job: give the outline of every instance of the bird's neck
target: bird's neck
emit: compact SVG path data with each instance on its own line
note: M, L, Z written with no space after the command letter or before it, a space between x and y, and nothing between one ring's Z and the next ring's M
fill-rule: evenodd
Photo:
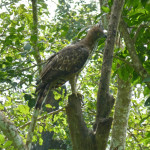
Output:
M93 39L95 38L87 36L85 38L81 40L81 43L88 47L90 51L93 51L94 48L97 42L98 41Z

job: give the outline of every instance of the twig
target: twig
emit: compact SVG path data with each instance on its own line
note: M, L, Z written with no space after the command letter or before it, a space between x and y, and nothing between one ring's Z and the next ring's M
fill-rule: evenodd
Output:
M2 92L10 90L10 89L14 87L12 86L6 89L2 89L4 90L0 89L0 92Z
M32 118L28 132L27 138L26 145L28 149L29 150L31 149L32 140L33 134L35 127L38 115L39 115L40 110L38 109L34 109L34 111L32 117Z
M148 25L146 24L141 24L137 29L135 34L134 37L134 41L135 43L139 35L140 30L144 27L148 27Z
M141 150L143 150L141 146L141 144L139 144L139 142L134 134L128 129L128 130L130 134L134 139L137 143L140 149Z
M38 118L37 117L37 121L42 120L40 119L45 119L48 115L52 115L56 114L61 111L65 111L63 110L67 107L66 106L62 108L52 112L45 114L45 115ZM29 125L30 125L31 121L30 121L25 124L19 127L19 129L22 129Z
M25 68L24 67L21 71L20 69L21 72L28 70L37 66L40 66L46 63L46 61L43 62L38 64L35 64L35 65Z
M55 3L57 6L57 3L55 1L51 0L51 2Z
M122 61L132 67L133 67L133 64L132 64L124 59L118 56L113 56L113 57Z

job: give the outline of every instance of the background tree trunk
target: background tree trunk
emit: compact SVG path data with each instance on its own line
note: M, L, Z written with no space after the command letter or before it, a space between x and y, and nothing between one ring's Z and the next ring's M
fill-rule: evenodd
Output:
M132 90L130 82L130 80L126 81L124 81L118 77L118 92L116 101L114 117L113 124L112 133L111 142L111 146L110 150L114 150L118 149L121 150L125 150L126 136L127 129L128 125L128 121L130 109L131 96Z

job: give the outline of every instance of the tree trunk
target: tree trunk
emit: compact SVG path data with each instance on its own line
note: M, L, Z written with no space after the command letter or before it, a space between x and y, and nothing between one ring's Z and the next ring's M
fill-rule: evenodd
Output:
M118 91L116 103L115 108L114 118L112 131L111 146L110 150L114 150L118 149L121 150L125 150L126 136L127 129L128 125L128 120L130 108L131 96L132 90L131 86L130 81L125 81L121 80L118 76Z

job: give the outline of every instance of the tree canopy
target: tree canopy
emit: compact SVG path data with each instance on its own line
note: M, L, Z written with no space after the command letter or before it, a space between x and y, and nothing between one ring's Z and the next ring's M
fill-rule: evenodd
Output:
M35 90L37 81L39 77L39 71L42 67L49 56L57 52L67 45L75 42L84 37L86 32L91 25L94 25L101 20L105 30L108 30L108 25L105 21L109 19L112 9L113 1L97 1L75 0L77 1L69 0L48 1L42 0L38 1L37 8L38 23L37 27L38 31L38 35L32 34L35 27L32 11L32 5L31 1L13 0L2 1L0 5L1 10L0 15L0 110L16 127L24 143L26 140L29 126L36 100ZM126 0L123 9L115 43L109 88L115 100L118 96L118 78L126 83L130 83L131 87L131 107L128 122L126 142L126 149L141 150L148 150L150 146L150 59L150 1L146 0L138 0L134 1ZM72 148L65 109L68 101L68 96L71 94L70 85L66 85L50 93L57 103L56 105L48 102L44 105L36 126L33 136L32 142L41 145L44 143L43 132L47 132L52 133L52 138L64 144L66 149L71 150ZM78 83L78 90L83 96L82 110L85 122L88 128L92 128L96 118L97 98L100 78L102 71L102 67L104 52L105 41L104 39L99 42L91 59L79 76ZM0 148L13 150L15 148L8 136L0 126ZM109 149L111 141L110 137L106 148ZM110 115L112 118L116 108L114 107ZM55 6L57 8L51 11L51 7ZM38 51L33 47L37 44ZM122 117L124 112L121 112Z

